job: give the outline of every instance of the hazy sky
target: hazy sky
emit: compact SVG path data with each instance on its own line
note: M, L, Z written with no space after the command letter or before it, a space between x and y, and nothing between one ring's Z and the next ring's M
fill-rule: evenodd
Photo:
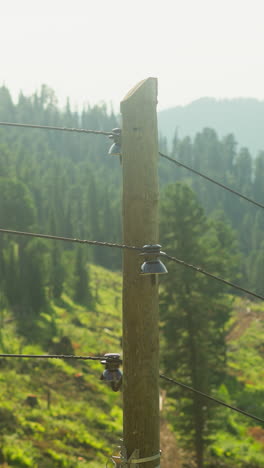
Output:
M139 81L149 76L159 77L159 109L187 103L202 96L227 97L249 96L264 99L264 0L258 0L114 0L7 0L0 0L0 83L6 83L15 98L20 90L29 95L44 82L54 89L63 105L68 95L73 104L112 102L115 109L119 110L119 102L129 89Z

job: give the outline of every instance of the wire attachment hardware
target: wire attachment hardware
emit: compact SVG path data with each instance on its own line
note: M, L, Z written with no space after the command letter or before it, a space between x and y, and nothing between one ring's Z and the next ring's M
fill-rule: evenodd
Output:
M109 136L109 138L113 140L113 143L110 148L108 152L109 155L112 156L119 156L120 158L120 164L121 162L121 129L119 128L114 128L112 131L112 135Z
M120 369L119 368L120 364L122 364L122 360L120 358L120 354L114 353L109 353L104 355L105 360L104 358L101 362L101 364L105 365L105 369L102 374L100 380L104 381L105 383L111 387L113 391L117 392L121 388L122 382L122 373Z
M123 468L139 468L138 464L141 464L156 460L159 460L161 455L161 450L158 454L151 456L143 458L139 458L139 449L135 449L129 458L130 459L127 459L126 450L123 446L119 457L117 456L113 456L111 457L112 461L117 465L115 466L120 466ZM159 465L155 468L160 468L160 463Z
M159 256L164 253L162 252L161 251L161 245L157 244L153 244L155 245L144 245L143 248L143 252L138 255L140 255L145 257L145 261L141 266L141 274L143 275L164 274L168 273L167 269L164 264L163 264L159 258Z

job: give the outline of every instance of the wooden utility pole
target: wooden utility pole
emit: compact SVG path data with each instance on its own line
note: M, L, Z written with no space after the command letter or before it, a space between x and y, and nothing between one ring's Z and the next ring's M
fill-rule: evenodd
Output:
M124 446L127 451L127 458L131 456L135 449L139 450L139 459L146 458L159 454L159 346L158 287L156 275L140 275L140 266L145 259L136 252L125 250L123 258L123 369L124 373L123 394L123 428ZM157 173L158 149L157 115L156 111L157 101L157 78L148 78L137 85L127 94L121 103L122 125L123 201L123 239L125 244L140 246L147 244L158 244L158 177ZM138 464L141 468L156 468L160 466L160 460L158 459ZM136 464L129 465L134 468Z

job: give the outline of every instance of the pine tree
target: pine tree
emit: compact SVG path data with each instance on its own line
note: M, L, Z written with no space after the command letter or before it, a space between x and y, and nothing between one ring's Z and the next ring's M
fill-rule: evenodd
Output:
M254 196L257 201L264 203L264 186L263 182L264 172L264 151L261 151L258 155L255 162L255 177L254 181L253 190Z
M75 261L74 278L74 297L75 301L81 304L87 305L90 298L89 289L89 282L88 271L85 265L82 247L78 247L76 253Z
M17 254L16 256L15 251L16 245L12 242L10 242L6 250L5 255L6 259L4 263L3 280L3 284L4 294L6 295L9 305L16 306L21 298L20 293L19 275L18 272L19 271Z
M229 316L230 308L229 300L224 296L221 286L209 279L177 264L169 264L169 273L164 280L163 287L161 312L162 328L164 339L163 362L164 369L182 381L206 393L210 393L215 386L223 379L225 368L225 324ZM162 221L162 242L167 251L190 263L201 265L211 271L223 274L228 271L230 257L228 253L231 231L226 232L222 222L220 230L216 230L213 223L207 220L202 209L193 193L188 186L178 183L168 187L163 198L161 215ZM177 399L177 420L175 424L184 436L185 440L192 442L195 451L198 468L203 467L203 455L209 430L208 421L211 407L195 394L187 395L178 389L171 392Z
M259 245L258 250L253 253L251 257L250 268L251 273L252 271L252 287L254 287L254 290L263 295L264 291L263 279L264 275L264 241L261 241L263 242Z
M55 242L51 250L51 255L50 278L50 285L52 296L56 299L60 298L63 291L63 287L65 278L65 271L62 262L62 258L61 247Z
M21 182L13 179L0 177L0 191L1 195L0 214L1 222L3 226L7 226L12 229L27 229L34 222L35 216L35 206L30 192L27 186Z
M45 255L48 250L47 246L43 240L35 239L29 242L20 254L19 263L20 261L20 277L19 279L21 291L21 304L29 311L29 315L34 319L38 319L41 309L45 308L46 302L45 290L46 276L46 264Z

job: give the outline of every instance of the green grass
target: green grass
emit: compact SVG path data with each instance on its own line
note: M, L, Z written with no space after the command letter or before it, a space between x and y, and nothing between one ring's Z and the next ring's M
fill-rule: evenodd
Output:
M228 375L225 383L219 390L217 397L263 419L264 419L264 374L263 363L264 349L263 345L264 327L263 315L264 307L263 303L251 303L247 300L238 298L235 302L232 316L229 325L227 366ZM224 408L221 412L221 428L214 434L212 443L209 448L208 454L214 458L219 459L226 463L222 466L241 468L260 468L264 466L264 425L246 417Z
M121 397L119 393L115 393L99 380L104 367L99 362L89 361L39 360L2 360L0 362L0 467L36 467L95 468L105 466L108 457L115 452L121 436L122 424ZM43 313L39 320L40 337L44 333L50 321L54 323L56 333L48 347L41 347L37 342L29 344L16 334L16 327L11 314L7 309L4 313L5 324L1 334L1 352L38 354L47 353L65 336L69 338L75 354L86 355L101 355L108 352L120 352L121 318L121 276L96 266L90 265L91 288L97 295L94 305L85 307L75 303L67 294L63 294L61 301L50 303L50 310ZM27 396L36 395L38 404L34 409L26 404Z
M116 453L122 431L121 395L112 391L99 380L104 367L99 362L87 361L1 359L0 367L0 467L67 468L95 468L104 467L110 455ZM97 266L90 265L91 284L94 300L90 306L82 306L72 301L70 287L60 300L50 302L49 307L40 317L38 327L39 334L33 343L29 343L16 333L16 324L9 309L2 311L3 327L0 334L0 352L34 354L51 353L60 343L62 337L68 337L75 354L86 355L99 355L109 352L120 352L121 322L121 275ZM217 392L217 397L259 416L264 418L264 395L263 344L264 328L263 321L264 305L251 302L236 298L232 316L229 323L227 377ZM212 438L205 459L211 461L213 466L232 468L261 468L264 464L264 429L257 423L227 409L219 409L219 428ZM36 395L38 404L34 409L28 406L25 401L29 395ZM53 330L56 334L47 340L47 333ZM38 342L47 343L42 347Z

